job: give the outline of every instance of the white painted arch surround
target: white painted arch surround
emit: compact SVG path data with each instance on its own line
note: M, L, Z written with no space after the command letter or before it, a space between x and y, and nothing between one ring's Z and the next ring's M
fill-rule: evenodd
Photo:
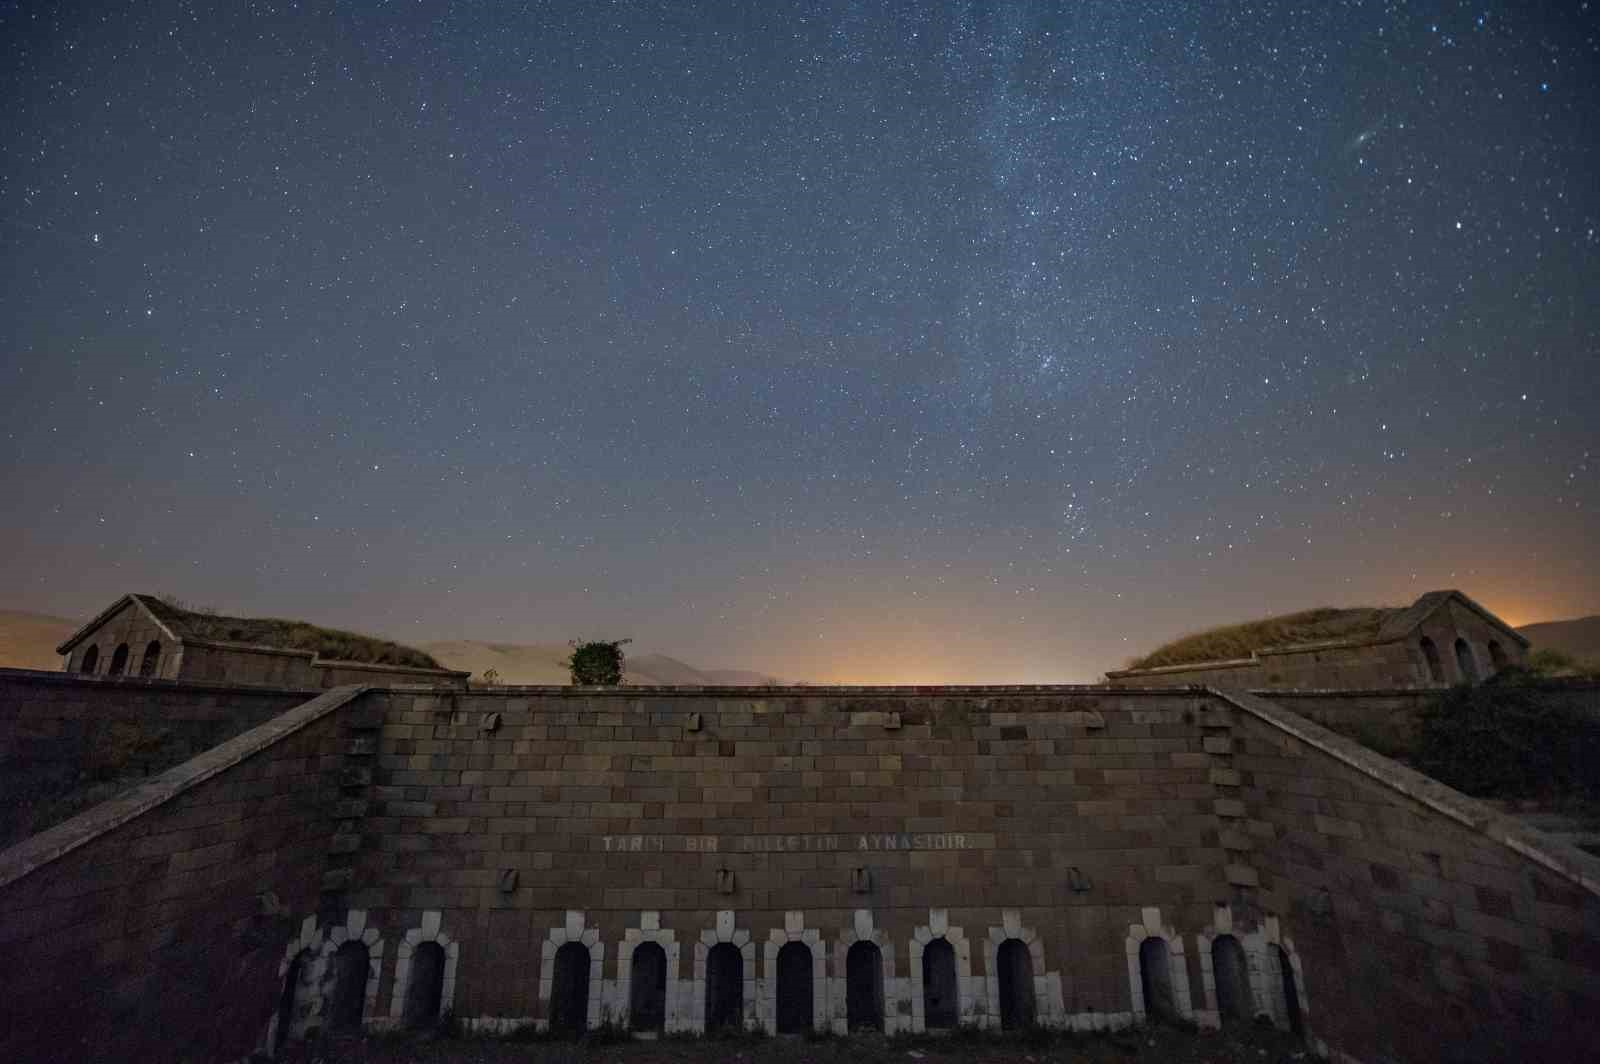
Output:
M665 996L665 1032L693 1031L693 1022L682 998L686 989L679 978L680 964L680 948L673 930L660 928L659 911L641 911L638 928L627 928L617 954L616 1013L624 1029L631 1027L631 975L634 953L644 942L654 942L663 949L666 959Z
M1002 909L1002 926L989 928L984 950L986 973L984 980L987 1007L979 1012L979 1026L1000 1026L998 949L1008 940L1017 939L1027 947L1030 957L1030 969L1035 1021L1041 1026L1058 1027L1064 1020L1059 972L1046 972L1043 940L1033 928L1022 927L1019 910Z
M540 1029L548 1029L555 954L562 946L571 943L579 943L587 949L590 965L585 1025L592 1030L600 1026L604 993L603 980L604 945L597 929L585 928L585 913L580 910L566 910L563 926L551 927L541 946L539 993L540 1008L543 1018L539 1023Z
M1145 939L1152 937L1162 938L1167 944L1175 1004L1182 1018L1194 1019L1187 968L1182 937L1176 930L1163 924L1160 909L1156 907L1141 909L1142 922L1130 926L1125 942L1134 1023L1144 1023L1148 1019L1140 969L1140 948Z
M407 931L397 949L394 984L389 1015L392 1024L403 1023L404 1005L410 982L413 954L423 942L434 942L444 950L445 961L438 1013L441 1017L452 1010L459 945L442 930L442 913L436 909L423 912L420 926Z
M971 973L971 947L961 927L949 925L947 909L929 909L929 923L915 928L908 949L908 961L912 993L911 1031L922 1033L926 1031L925 1001L922 968L923 954L928 943L938 938L944 938L953 948L957 967L958 1023L965 1024L974 1022L975 990Z
M848 1035L848 955L850 948L858 942L870 942L878 947L882 960L882 970L884 1017L884 1033L890 1036L903 1028L909 1030L908 1013L902 1013L901 1006L906 997L906 988L903 980L896 977L893 940L883 931L875 927L872 910L860 909L853 913L851 924L844 928L834 946L834 979L830 980L831 1028L834 1034Z
M692 1031L704 1032L706 1024L705 1007L706 1003L707 960L710 950L718 944L729 943L741 952L743 974L742 1025L748 1029L756 1025L755 1016L758 1005L755 954L755 944L748 930L736 926L736 919L734 910L722 910L717 913L715 928L703 930L694 950L694 973L689 1014Z
M812 1028L819 1033L828 1030L828 989L826 971L826 954L818 929L805 927L804 911L785 911L785 928L771 930L764 948L766 978L762 1002L765 1012L760 1018L764 1029L770 1034L777 1034L778 953L790 942L803 944L810 953L812 961Z

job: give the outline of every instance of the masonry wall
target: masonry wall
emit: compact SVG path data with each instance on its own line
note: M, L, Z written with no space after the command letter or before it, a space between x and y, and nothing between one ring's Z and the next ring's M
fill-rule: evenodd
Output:
M1390 749L1404 746L1414 738L1420 714L1438 695L1437 689L1383 690L1263 690L1253 693L1342 734ZM1536 687L1541 698L1550 704L1567 706L1600 720L1600 681L1557 679L1539 682Z
M252 689L170 681L86 677L73 674L0 669L0 774L8 800L0 814L0 844L10 839L39 802L54 802L78 787L106 787L107 781L161 771L314 697L316 690Z
M817 942L819 974L835 972L834 949L865 911L899 982L888 985L890 1027L913 1027L921 1005L912 943L937 932L965 942L963 1013L969 1023L993 1022L991 936L1020 937L1037 942L1042 1017L1092 1024L1132 1019L1125 941L1150 910L1174 927L1196 927L1210 918L1224 875L1200 714L1208 699L1193 693L1127 694L1104 690L863 692L767 694L513 690L450 696L390 692L368 696L387 706L373 795L350 895L370 926L391 939L432 919L460 946L452 1006L458 1016L544 1022L549 1016L549 944L586 933L606 950L596 976L614 985L592 993L596 1008L619 1009L625 937L668 934L682 949L670 974L685 986L677 1026L694 1025L695 948L724 921L753 944L748 1022L770 1025L768 942L806 937ZM393 973L384 972L376 998L394 1001ZM818 1025L834 1025L830 1006L817 1010Z
M0 946L6 959L0 1003L0 1059L33 1061L235 1059L248 1055L277 996L284 945L304 914L317 911L345 747L338 707L351 696L342 690L296 710L201 757L142 789L0 854Z
M1485 808L1316 726L1253 701L1265 714L1288 722L1289 732L1248 713L1235 713L1233 767L1241 776L1239 821L1254 844L1249 857L1261 880L1256 902L1291 928L1320 1039L1359 1059L1566 1060L1597 1059L1600 1042L1600 862L1489 814Z
M315 655L307 651L297 651L243 644L200 641L185 640L179 677L206 682L282 686L319 689L323 687L312 663Z

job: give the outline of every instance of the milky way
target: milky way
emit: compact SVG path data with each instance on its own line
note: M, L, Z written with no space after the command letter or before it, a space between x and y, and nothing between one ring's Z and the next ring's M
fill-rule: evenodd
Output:
M760 4L136 5L124 10L15 4L0 12L0 249L0 461L2 605L86 616L124 590L162 591L236 612L298 615L402 637L550 641L604 634L692 660L818 680L1084 680L1183 628L1305 605L1406 602L1428 588L1458 586L1517 622L1600 610L1596 525L1600 342L1600 14L1588 3L1531 14L1521 5L1163 5L1120 2L1059 5Z

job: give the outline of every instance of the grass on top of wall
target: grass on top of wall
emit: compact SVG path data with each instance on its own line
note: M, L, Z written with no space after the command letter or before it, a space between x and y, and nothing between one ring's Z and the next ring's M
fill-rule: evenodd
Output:
M394 642L350 631L325 627L298 620L275 618L244 618L191 609L172 598L149 596L145 601L171 626L181 629L180 634L202 639L262 645L280 649L313 651L322 659L433 669L443 668L437 660L423 651Z
M1318 608L1237 624L1222 626L1183 636L1129 662L1129 668L1151 668L1248 657L1256 651L1298 644L1373 637L1394 609L1357 607L1353 608Z

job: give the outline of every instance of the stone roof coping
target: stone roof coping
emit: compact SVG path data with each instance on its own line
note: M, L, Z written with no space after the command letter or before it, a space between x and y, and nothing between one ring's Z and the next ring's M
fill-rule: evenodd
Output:
M1215 690L1209 693L1271 726L1289 734L1341 762L1383 786L1425 806L1468 829L1485 836L1591 893L1600 898L1600 859L1530 827L1487 804L1456 791L1442 783L1260 697L1242 692Z
M247 643L206 639L189 636L179 636L178 641L185 647L197 647L284 657L300 657L314 661L317 656L313 650L274 647L266 644Z
M459 671L442 668L434 669L423 667L318 658L313 662L316 667L328 667L361 671L388 673L397 673L421 676L448 676L454 678L466 678L473 674L469 671Z
M1183 685L1140 687L1076 684L1034 685L795 685L773 686L732 685L578 686L566 685L503 685L475 686L465 692L449 689L442 693L482 695L555 695L635 697L642 696L712 696L759 700L765 697L800 697L948 695L967 696L1093 694L1116 697L1132 694L1164 695L1209 693L1205 685Z
M253 694L272 693L298 694L311 699L324 692L316 687L284 686L268 684L247 684L209 680L178 679L147 677L128 675L110 676L102 674L91 675L65 671L0 668L0 680L15 678L36 682L64 685L125 685L141 689L178 690L189 692L213 692L224 693L242 691Z
M335 688L191 759L130 790L0 852L0 887L7 886L272 746L335 711L371 689L354 685Z
M1201 670L1213 670L1239 668L1254 666L1259 664L1258 659L1254 656L1247 658L1223 659L1213 659L1200 662L1118 670L1108 670L1105 675L1109 678L1118 678L1127 676L1156 675L1179 673Z

